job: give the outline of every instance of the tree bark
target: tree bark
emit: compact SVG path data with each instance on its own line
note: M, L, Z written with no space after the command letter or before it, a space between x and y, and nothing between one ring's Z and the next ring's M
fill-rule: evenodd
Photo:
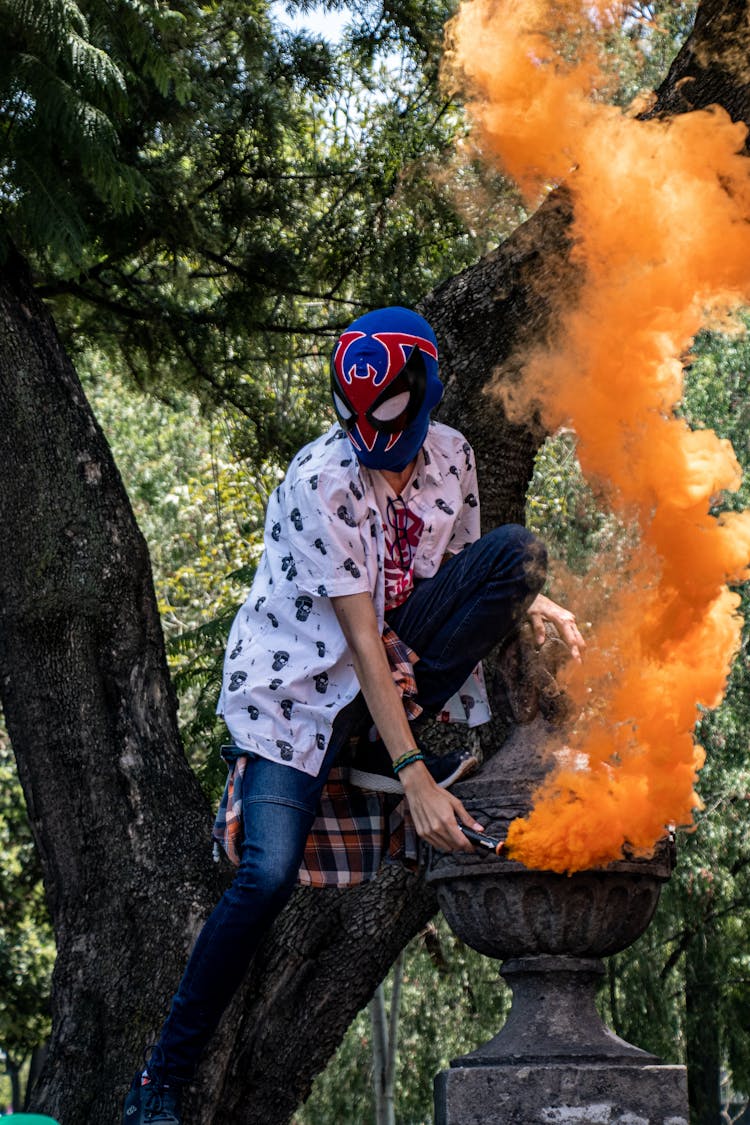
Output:
M50 1053L31 1104L68 1125L117 1123L122 1097L144 1046L156 1036L194 935L229 877L225 867L211 864L208 842L211 813L182 754L146 548L108 449L23 261L13 254L0 269L0 693L43 869L58 946ZM185 1115L191 1124L284 1125L401 949L435 911L434 897L418 875L388 868L371 885L348 891L299 890L267 938L201 1069ZM522 519L524 497L541 431L509 426L499 407L484 394L495 380L513 380L528 344L554 338L553 308L576 290L567 258L570 209L564 193L557 193L495 253L426 296L422 306L439 337L448 384L440 418L462 430L477 451L485 526ZM748 120L744 40L748 24L747 4L707 0L660 93L655 112L680 113L708 97ZM742 40L742 50L727 49L727 26ZM502 731L495 725L484 736L487 750Z

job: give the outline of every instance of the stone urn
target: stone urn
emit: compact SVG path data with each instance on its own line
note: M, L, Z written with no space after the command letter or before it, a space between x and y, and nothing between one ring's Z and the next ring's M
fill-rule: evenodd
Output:
M688 1125L685 1068L663 1065L658 1058L624 1041L603 1025L595 1006L595 994L605 972L601 958L627 948L645 931L654 913L662 885L669 879L674 861L674 842L666 836L649 859L626 858L602 868L565 875L530 868L490 853L432 853L426 878L436 887L439 904L452 930L471 948L503 962L500 972L513 990L512 1007L504 1027L489 1042L457 1060L436 1079L436 1125L530 1125L557 1122L585 1122L589 1125ZM453 791L490 834L504 839L511 821L529 812L533 792L562 750L561 733L538 713L531 721L515 726L499 752L474 777L455 786Z

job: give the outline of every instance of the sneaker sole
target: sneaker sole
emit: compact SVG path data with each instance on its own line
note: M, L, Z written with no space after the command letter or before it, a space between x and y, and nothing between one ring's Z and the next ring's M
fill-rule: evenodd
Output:
M385 775L371 773L351 767L344 778L351 784L359 788L382 793L404 795L403 785L398 781L397 777L390 778ZM440 788L448 788L458 781L474 772L479 764L478 759L474 757L468 757L461 761L450 775L438 783Z

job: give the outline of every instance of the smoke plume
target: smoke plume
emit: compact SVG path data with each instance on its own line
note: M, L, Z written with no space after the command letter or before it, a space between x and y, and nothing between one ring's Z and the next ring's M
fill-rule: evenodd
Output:
M625 847L647 854L669 824L687 825L700 802L693 788L704 754L692 739L699 706L713 708L720 702L740 636L739 597L726 585L747 579L750 556L750 512L711 515L711 500L740 484L740 470L730 443L708 430L692 430L677 412L683 389L683 362L695 333L750 299L750 163L740 154L747 131L717 107L664 120L641 120L603 100L607 86L596 56L602 32L623 15L611 6L589 0L469 0L450 26L450 61L468 93L469 108L483 147L534 203L553 186L564 183L574 198L573 254L580 266L583 284L572 309L562 312L555 349L528 356L522 381L504 394L506 410L518 421L538 408L550 432L563 424L575 428L582 471L620 515L639 524L639 546L627 584L590 640L580 690L585 706L567 758L540 789L529 817L513 823L508 839L509 852L529 866L572 872L618 858ZM571 606L584 619L586 606Z

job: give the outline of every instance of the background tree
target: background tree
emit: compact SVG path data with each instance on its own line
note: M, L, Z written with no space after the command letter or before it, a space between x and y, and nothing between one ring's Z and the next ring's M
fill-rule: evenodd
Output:
M52 1061L38 1086L37 1104L68 1122L114 1119L121 1089L179 974L193 934L227 875L210 865L203 847L210 809L183 758L146 553L116 471L39 294L52 298L65 335L116 343L125 367L167 389L166 374L187 367L190 385L206 398L221 391L250 419L251 449L260 465L301 439L316 401L292 338L311 350L357 307L360 261L379 267L382 288L372 284L366 304L390 298L389 281L402 300L421 280L408 255L387 255L399 230L385 204L371 233L337 257L298 201L297 210L261 176L270 159L277 180L300 175L294 133L278 124L320 80L322 49L291 37L287 56L271 42L262 9L92 9L83 23L69 4L47 20L47 6L7 8L15 24L2 98L4 159L14 176L3 200L7 252L0 279L4 335L0 343L0 510L4 529L0 595L3 704L40 853L58 944L53 995ZM195 1120L286 1121L356 1011L368 998L398 950L435 909L431 895L414 877L388 870L372 886L348 893L297 893L258 957L250 982L224 1024L191 1107ZM500 249L432 292L422 306L437 328L449 380L443 416L462 427L479 450L487 522L519 517L539 438L488 417L479 393L497 366L510 375L527 340L551 337L551 296L574 280L566 260L568 211L564 197L554 197ZM722 47L744 27L745 11L709 3L670 81L681 79L678 110L705 96L742 107L742 85ZM60 214L68 217L66 241L52 250L32 216L23 174L23 131L38 132L40 160ZM69 115L56 126L53 101L25 75L27 57L67 84ZM99 123L105 180L78 154L76 126L90 108ZM354 177L361 192L341 233L369 228L368 176ZM266 358L271 338L288 366L279 397L268 395ZM405 180L382 173L384 135L374 135L372 154L392 200ZM405 44L426 54L432 40L417 41L415 15L404 8ZM365 33L351 38L353 60L367 64L377 44ZM351 188L328 198L326 216L348 211ZM227 146L213 166L227 175L201 180L222 137ZM383 43L396 25L387 13L376 27ZM365 135L359 118L350 125L358 155ZM281 434L276 400L290 404ZM112 62L96 76L98 49ZM234 97L244 96L245 130ZM317 250L323 264L304 274ZM286 1012L301 1014L291 1030ZM295 401L308 412L295 420Z

